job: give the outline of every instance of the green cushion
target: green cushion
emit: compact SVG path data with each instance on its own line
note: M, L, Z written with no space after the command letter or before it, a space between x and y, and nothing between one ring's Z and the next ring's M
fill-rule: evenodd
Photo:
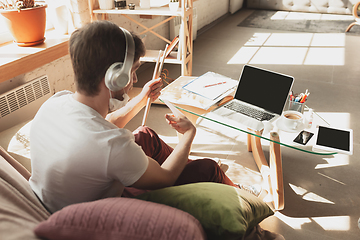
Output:
M196 183L178 186L170 187L153 191L139 195L135 198L163 204L177 208L189 213L199 220L205 231L209 240L216 239L226 240L227 239L241 239L248 229L251 229L265 218L274 214L270 207L260 199L245 191L228 185L216 183Z

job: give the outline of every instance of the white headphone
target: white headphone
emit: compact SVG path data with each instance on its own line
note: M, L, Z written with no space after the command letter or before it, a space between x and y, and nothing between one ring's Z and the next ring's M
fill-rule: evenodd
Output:
M131 34L127 30L120 27L124 34L126 43L126 50L125 55L124 62L116 62L111 65L106 72L105 77L105 84L108 89L112 91L117 91L125 87L129 83L131 76L131 69L133 64L135 51L135 45L134 40Z

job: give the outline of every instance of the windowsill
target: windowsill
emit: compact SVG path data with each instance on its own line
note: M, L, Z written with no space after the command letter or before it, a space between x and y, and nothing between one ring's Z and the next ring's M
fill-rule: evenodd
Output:
M60 35L53 30L48 30L45 35L46 39L44 43L42 44L30 47L20 47L12 42L0 45L0 83L8 80L17 76L31 71L55 60L68 54L68 42L70 35Z

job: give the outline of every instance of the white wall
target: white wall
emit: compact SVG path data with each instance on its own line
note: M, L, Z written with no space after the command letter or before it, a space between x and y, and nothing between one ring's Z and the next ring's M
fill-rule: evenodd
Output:
M196 8L197 20L197 26L198 30L214 21L229 12L229 0L198 0L194 2L193 3L194 8Z

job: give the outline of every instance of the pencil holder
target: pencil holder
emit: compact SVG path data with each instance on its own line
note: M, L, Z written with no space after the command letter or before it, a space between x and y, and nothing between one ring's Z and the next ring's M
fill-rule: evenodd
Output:
M303 113L304 111L305 102L303 103L298 102L291 100L289 100L289 104L288 109L289 110L297 111Z

